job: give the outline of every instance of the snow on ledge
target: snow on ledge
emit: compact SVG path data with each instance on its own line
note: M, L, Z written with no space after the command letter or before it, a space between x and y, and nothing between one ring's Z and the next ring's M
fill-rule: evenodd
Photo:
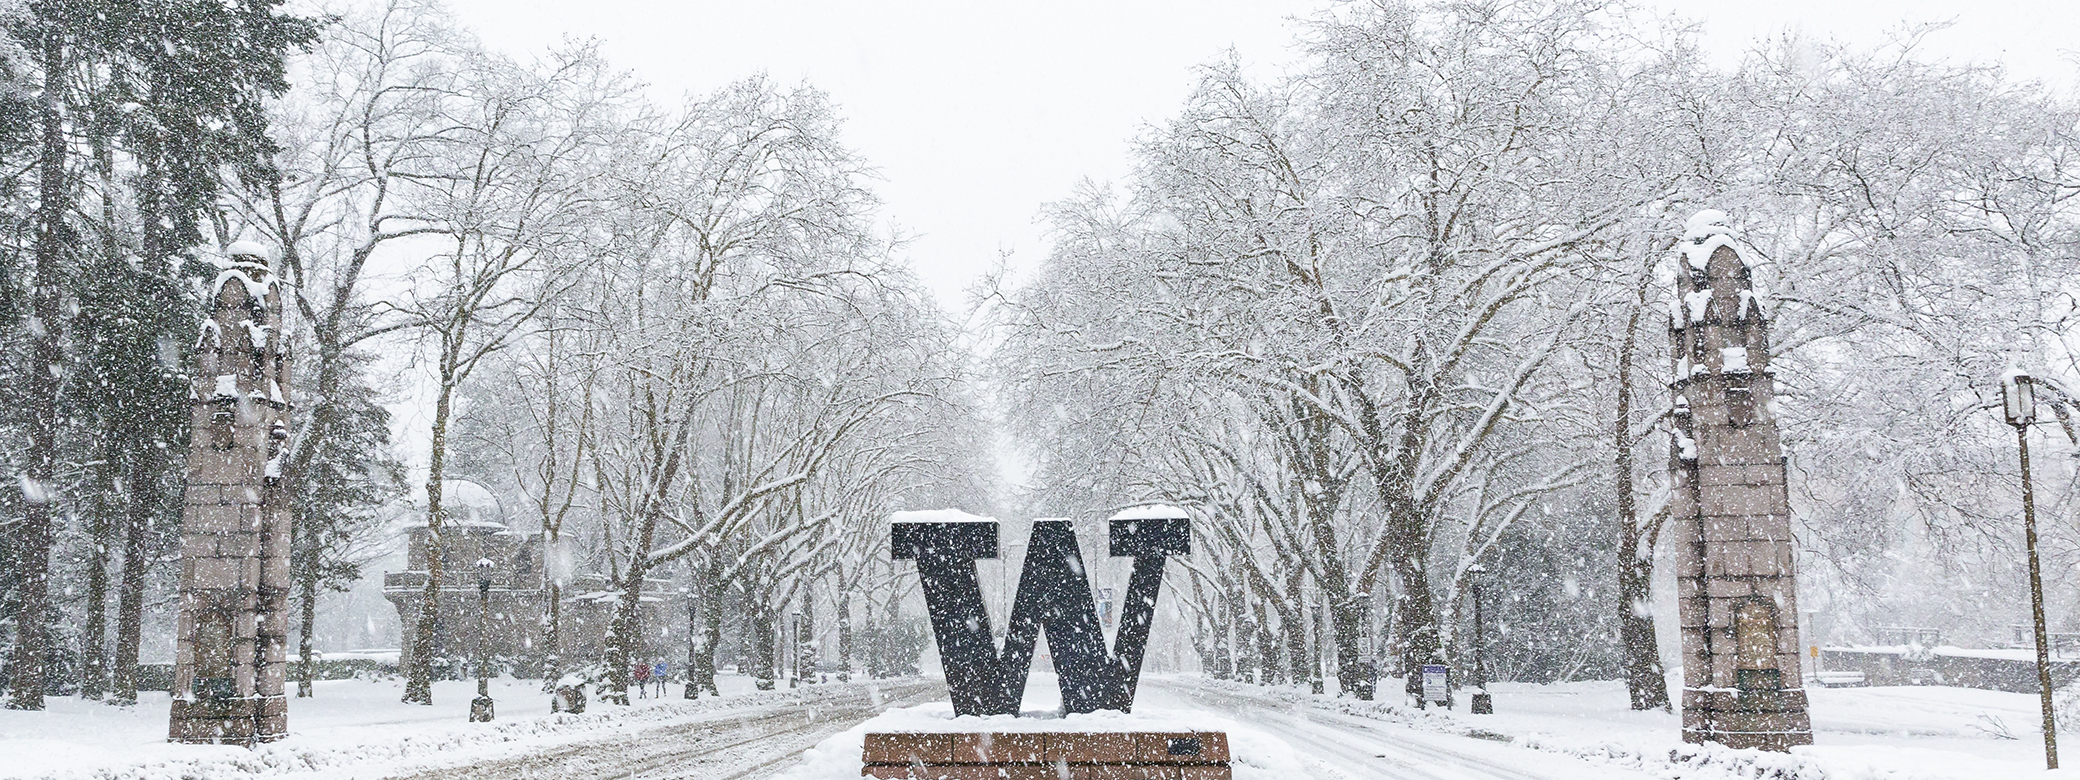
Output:
M1169 505L1159 504L1153 504L1127 508L1113 515L1110 520L1188 519L1189 515L1181 508Z
M889 514L890 521L896 523L936 523L965 522L976 523L983 522L994 523L998 521L994 518L978 516L956 509L930 510L897 511Z

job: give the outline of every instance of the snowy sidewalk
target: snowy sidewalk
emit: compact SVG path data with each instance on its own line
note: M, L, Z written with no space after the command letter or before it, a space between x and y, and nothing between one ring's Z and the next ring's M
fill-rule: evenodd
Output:
M816 685L794 690L757 692L749 678L727 674L717 679L726 696L686 701L675 684L666 698L633 699L629 708L593 702L584 715L551 714L538 682L507 679L493 681L498 720L487 724L467 723L468 702L474 695L473 681L436 682L433 707L400 704L401 681L319 681L314 698L290 700L290 738L254 749L165 743L169 701L164 693L150 694L137 707L119 708L57 696L43 712L0 711L0 778L207 779L292 775L310 778L375 778L447 766L508 758L646 728L730 715L813 707L825 699L869 689L869 683Z

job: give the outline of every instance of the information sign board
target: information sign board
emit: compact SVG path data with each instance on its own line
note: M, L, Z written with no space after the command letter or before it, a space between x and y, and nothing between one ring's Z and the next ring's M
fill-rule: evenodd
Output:
M1425 702L1445 703L1448 699L1448 667L1444 665L1423 665L1421 670L1422 680L1422 697Z

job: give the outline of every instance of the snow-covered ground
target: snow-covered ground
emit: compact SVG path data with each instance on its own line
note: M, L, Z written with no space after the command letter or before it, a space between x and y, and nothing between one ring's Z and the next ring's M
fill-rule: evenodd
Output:
M1677 714L1630 711L1623 683L1610 681L1545 685L1493 684L1495 715L1471 715L1463 695L1454 712L1418 711L1387 702L1366 703L1309 696L1299 691L1181 680L1156 680L1157 691L1212 690L1274 710L1317 712L1316 721L1331 726L1349 726L1351 717L1375 721L1380 734L1417 745L1455 734L1462 742L1435 743L1460 751L1484 741L1518 749L1512 753L1481 749L1525 777L1572 777L1575 761L1601 766L1605 776L1639 776L1695 780L1767 777L1806 780L1965 780L2080 776L2080 769L2044 770L2036 697L2030 695L1950 687L1809 688L1817 744L1784 755L1686 745L1680 741ZM2080 758L2080 735L2067 734L2073 755ZM1573 759L1565 764L1540 759L1534 753ZM1398 685L1383 681L1383 690L1398 690Z
M722 699L650 698L625 708L595 703L585 715L552 715L534 682L497 680L498 722L467 724L470 682L437 683L434 707L403 706L398 682L319 682L317 698L291 701L291 738L256 749L165 744L167 702L162 693L131 709L56 697L44 713L0 711L0 778L174 779L452 777L508 777L516 767L540 778L666 775L728 778L786 770L789 780L857 779L864 733L925 729L1223 730L1229 732L1238 780L1297 778L1612 778L1838 780L1990 780L2010 778L2080 778L2080 769L2044 772L2034 696L1946 687L1810 689L1817 744L1786 755L1683 745L1675 714L1629 711L1622 683L1495 684L1496 715L1470 715L1463 699L1452 713L1314 696L1289 688L1268 688L1153 675L1142 684L1136 713L1052 718L1054 679L1037 673L1028 688L1027 719L953 719L939 684L832 685L757 693L748 678L724 675ZM2069 750L2080 759L2080 737Z
M318 681L313 699L290 699L290 738L251 750L239 747L180 745L165 743L169 703L165 693L150 693L135 707L120 708L55 696L43 712L0 711L0 778L165 778L196 779L292 775L315 778L373 778L519 756L640 729L716 717L721 712L735 719L760 712L813 707L821 700L847 692L858 693L863 684L815 686L789 691L756 692L750 678L726 674L717 679L725 697L686 701L675 684L663 698L633 699L630 708L593 702L584 715L551 714L538 682L508 679L493 681L497 720L487 724L467 723L468 701L475 695L474 682L452 681L434 684L434 707L400 704L401 681Z
M1951 687L1808 688L1816 744L1787 756L1763 757L1748 761L1736 751L1701 750L1679 744L1677 714L1629 711L1623 683L1608 681L1539 686L1494 684L1496 715L1466 715L1463 703L1454 717L1458 722L1511 735L1521 744L1596 758L1617 764L1655 768L1666 776L1700 777L1676 771L1682 767L1723 763L1731 776L1741 776L1732 769L1740 764L1798 770L1795 777L1903 780L1914 778L2002 778L2080 776L2069 769L2054 775L2044 773L2037 698L2033 695ZM2066 735L2080 748L2080 734Z

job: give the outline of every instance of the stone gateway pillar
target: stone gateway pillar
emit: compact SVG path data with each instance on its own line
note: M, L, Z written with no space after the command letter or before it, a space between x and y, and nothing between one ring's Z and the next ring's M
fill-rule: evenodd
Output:
M1684 673L1682 734L1687 742L1782 751L1813 742L1801 673L1786 471L1775 417L1767 324L1751 284L1750 268L1731 238L1724 213L1708 210L1691 217L1680 247L1675 299L1672 304L1674 437L1671 456L1671 529L1676 545L1676 571Z
M184 490L177 647L169 741L250 745L286 737L287 701L284 694L291 522L280 469L288 427L288 358L282 330L282 299L260 245L241 241L230 246L231 262L216 275L211 290L209 318L203 323L196 348L197 365L191 394L192 430Z

